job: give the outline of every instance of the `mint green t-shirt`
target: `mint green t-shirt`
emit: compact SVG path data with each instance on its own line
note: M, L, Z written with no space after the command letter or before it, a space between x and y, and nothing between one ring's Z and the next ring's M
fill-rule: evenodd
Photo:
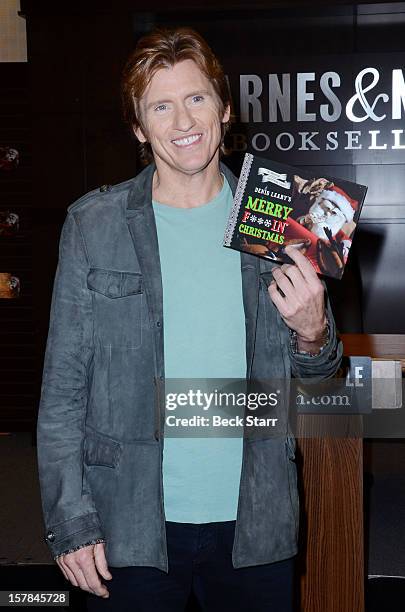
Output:
M166 378L246 378L246 338L241 279L240 253L222 246L225 227L230 213L233 197L225 176L223 187L211 201L198 207L186 209L153 202L158 236L163 288L164 344L165 370ZM168 521L197 523L236 520L243 445L243 437L219 437L182 438L165 436L163 460L163 477L165 516Z

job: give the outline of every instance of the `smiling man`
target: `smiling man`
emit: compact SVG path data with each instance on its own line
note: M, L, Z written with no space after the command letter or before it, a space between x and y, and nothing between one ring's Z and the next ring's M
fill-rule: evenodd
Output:
M122 91L126 118L139 142L147 167L134 178L120 184L94 190L70 206L62 231L52 302L38 423L38 457L47 544L67 580L88 592L88 610L182 612L192 591L204 611L290 612L293 608L294 558L297 552L298 508L293 438L280 435L251 441L241 437L185 438L168 436L162 385L165 379L288 379L291 375L329 378L337 371L342 353L324 288L307 259L295 250L288 253L297 265L278 266L249 254L222 248L223 235L238 180L219 158L230 117L230 101L227 83L220 64L204 40L192 29L156 30L139 41L123 72Z
M149 84L140 103L139 118L143 125L135 128L135 133L141 143L148 142L152 150L157 168L153 184L153 195L155 200L183 208L194 207L211 200L219 191L222 183L218 165L218 148L221 137L221 124L228 123L230 116L229 104L221 110L214 88L192 59L185 59L169 69L159 69ZM199 196L196 204L196 192Z

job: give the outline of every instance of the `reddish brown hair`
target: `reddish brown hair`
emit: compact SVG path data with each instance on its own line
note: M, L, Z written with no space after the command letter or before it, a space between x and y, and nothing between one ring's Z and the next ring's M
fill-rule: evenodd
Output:
M135 49L129 57L122 73L121 92L124 119L130 125L133 130L139 127L144 131L140 110L139 102L153 76L159 69L172 67L178 62L189 59L193 60L212 84L218 101L218 111L221 119L225 112L227 105L232 103L227 81L220 63L204 39L192 28L180 27L175 29L159 28L144 36L138 42ZM146 164L153 160L152 150L149 143L140 143L141 157ZM224 136L231 125L227 123L221 123L221 152L226 154L224 143Z

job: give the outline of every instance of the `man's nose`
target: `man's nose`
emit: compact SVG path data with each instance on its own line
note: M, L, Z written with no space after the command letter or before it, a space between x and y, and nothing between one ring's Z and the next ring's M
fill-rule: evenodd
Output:
M181 105L176 109L175 118L175 122L173 127L182 131L187 131L192 128L195 122L193 115L190 109L186 105Z

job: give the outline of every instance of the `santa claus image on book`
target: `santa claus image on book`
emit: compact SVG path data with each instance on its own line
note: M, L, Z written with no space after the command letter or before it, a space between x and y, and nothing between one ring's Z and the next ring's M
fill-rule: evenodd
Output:
M283 256L284 248L289 244L295 246L304 252L313 265L317 272L340 278L347 260L352 241L352 236L356 225L355 220L358 207L358 201L350 197L342 188L325 178L305 179L295 174L291 204L293 208L285 234L286 239L284 245L280 248L273 249L278 257Z
M314 179L311 181L306 181L297 176L294 176L294 181L297 185L297 192L308 194L310 205L308 211L305 215L298 217L297 221L319 237L325 240L330 239L324 229L329 229L334 238L341 229L346 235L351 235L355 227L353 220L358 202L352 199L340 188L325 179Z

